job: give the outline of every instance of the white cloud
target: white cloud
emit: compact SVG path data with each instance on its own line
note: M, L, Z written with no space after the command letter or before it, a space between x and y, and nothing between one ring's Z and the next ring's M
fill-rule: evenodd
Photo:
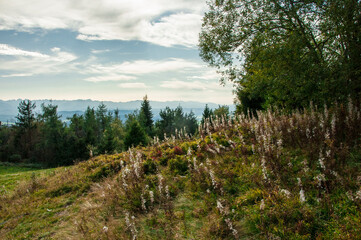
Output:
M91 77L84 79L86 81L93 82L97 82L114 81L125 81L134 80L137 78L133 76L121 75L106 75L104 76L99 76Z
M32 57L43 58L48 58L48 56L37 52L27 51L17 48L11 46L6 44L0 44L0 55L18 56Z
M11 77L26 77L34 75L30 73L24 73L22 74L16 74L2 75L0 77L6 78Z
M0 1L0 30L10 29L21 31L31 31L37 28L46 29L68 29L79 32L78 39L89 41L100 40L136 40L147 41L155 44L164 46L183 45L189 47L195 47L197 43L198 33L200 31L202 15L206 7L205 1L183 0L175 0L170 2L167 0L103 0L89 2L84 0L73 1L73 0L52 1L44 0L35 0L30 3L25 0L19 0L15 1Z
M174 79L170 81L163 81L160 85L160 87L170 89L175 89L195 91L202 91L211 93L216 92L228 91L228 92L232 91L232 85L228 84L222 87L217 79L208 80L196 81L183 81L175 79Z
M215 79L219 80L221 77L221 75L214 69L209 69L209 70L201 72L200 74L192 76L193 77L189 77L189 79L193 79L208 80L215 80Z
M0 70L15 72L11 74L1 76L4 77L18 77L29 76L46 73L49 74L63 73L72 70L71 62L78 58L73 54L68 52L64 52L59 48L54 48L50 49L53 54L49 55L37 52L23 50L6 44L0 44L0 55L6 55L11 56L15 59L0 59Z
M164 88L173 89L193 90L206 90L207 88L207 84L197 81L192 82L188 82L176 80L172 80L174 81L164 81L160 86Z
M83 80L94 82L115 81L121 81L134 80L139 76L143 76L149 74L171 72L178 72L192 71L200 69L204 66L196 62L185 60L186 59L170 58L172 59L160 60L144 60L128 61L118 64L92 64L80 71L83 74L90 74L95 76L88 78Z
M192 47L197 44L199 31L201 28L201 22L202 16L198 14L192 14L178 13L162 18L160 22L152 23L153 22L147 23L144 27L144 33L142 36L142 40L168 47L175 45L182 45Z
M132 83L123 83L118 85L119 87L124 88L130 89L145 88L147 87L144 83L136 82Z
M91 50L91 53L95 54L99 54L109 52L111 51L109 49L99 50L93 50L95 49Z

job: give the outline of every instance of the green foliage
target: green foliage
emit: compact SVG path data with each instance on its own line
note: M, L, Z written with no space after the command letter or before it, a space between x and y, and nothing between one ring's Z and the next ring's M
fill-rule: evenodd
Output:
M202 117L201 123L202 125L203 126L207 118L210 122L212 120L210 119L214 117L214 115L213 111L209 108L207 104L206 105L203 112Z
M148 136L153 137L154 133L153 126L153 113L151 112L151 108L147 95L143 98L143 100L139 114L139 122L142 127L146 132Z
M156 132L153 124L153 116L149 102L146 96L145 96L141 109L132 113L127 115L127 119L124 125L119 118L119 110L109 111L103 102L96 109L88 107L82 116L75 114L69 119L66 124L61 121L57 113L57 106L51 104L47 106L43 105L41 114L35 119L32 111L35 106L31 101L22 101L19 106L18 124L12 127L0 126L0 160L14 162L39 162L50 166L69 165L89 158L101 154L119 153L127 149L131 146L146 145L151 141L151 137L157 132L162 140L165 132L170 136L171 134L175 135L179 138L190 137L185 134L195 134L198 127L197 120L193 112L186 115L181 107L173 110L168 108L163 111L163 119L157 123ZM138 122L139 127L133 123Z
M174 159L170 159L168 162L169 167L170 171L174 173L176 175L184 175L187 173L188 169L188 163L186 159L184 157L177 155Z
M65 128L57 113L57 106L50 104L46 107L43 103L42 108L42 113L39 117L42 123L41 130L42 139L41 140L41 147L38 149L41 153L40 159L46 164L53 166L67 165L72 163L71 159L63 149L65 143Z
M220 106L219 104L219 107L215 109L214 110L213 114L220 119L223 117L226 119L228 119L230 115L229 108L227 105Z
M11 239L28 238L32 239L45 238L50 232L53 239L64 239L70 236L77 239L190 239L361 239L361 230L359 165L360 155L360 108L350 103L346 109L343 105L321 112L311 110L284 115L270 112L259 112L257 118L238 118L225 124L215 121L207 137L188 140L170 140L140 148L135 148L119 154L97 156L71 167L54 169L44 175L28 175L27 182L19 184L9 178L19 178L15 169L4 170L14 191L0 195L0 236ZM0 166L0 184L7 184L6 178L1 178L2 170Z
M29 100L24 100L20 102L18 107L19 113L16 118L17 118L17 120L16 124L19 128L24 129L30 129L35 127L35 116L33 112L36 107L35 103L33 103Z
M164 139L164 136L170 137L172 135L176 135L182 131L184 135L185 133L194 135L197 130L198 125L196 117L192 111L188 114L185 114L181 106L179 106L175 109L171 109L167 107L163 110L161 110L159 114L161 119L156 122L155 126L157 135L160 139Z
M146 134L143 128L142 128L137 120L134 120L130 125L128 131L125 136L124 143L126 149L136 146L141 145L145 146L148 142Z
M148 158L143 164L144 173L147 174L155 174L157 170L157 166L156 164L153 160Z
M225 1L209 1L210 10L205 14L199 42L202 59L212 66L222 70L223 75L222 82L226 79L234 82L238 86L237 91L238 112L245 112L272 107L286 108L287 110L300 108L308 106L311 101L316 105L330 104L335 101L345 101L349 94L355 101L359 99L361 91L361 67L360 63L361 35L360 30L361 2L352 0L342 1L276 1L229 0Z

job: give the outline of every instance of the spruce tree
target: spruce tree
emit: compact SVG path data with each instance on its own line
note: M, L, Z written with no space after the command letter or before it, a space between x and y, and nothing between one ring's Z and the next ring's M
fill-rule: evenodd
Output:
M131 125L130 123L130 128L127 133L125 137L124 144L127 150L130 147L134 146L135 147L139 145L143 145L143 146L147 144L147 138L146 134L144 130L140 125L138 121L132 121Z
M139 116L139 122L140 124L146 132L148 136L152 137L154 135L153 130L153 112L152 114L150 103L149 103L147 95L143 98L143 102L142 102L140 111Z
M36 131L35 132L36 124L35 117L33 112L36 107L35 103L33 103L29 100L24 100L19 103L18 109L20 113L16 116L17 120L16 124L17 128L15 139L15 145L18 149L18 151L22 157L22 158L26 159L30 158L31 153L34 148L35 143L34 142Z
M19 113L16 117L18 121L16 123L17 126L24 130L33 128L35 125L35 116L33 112L33 111L36 107L35 103L33 103L29 100L24 100L20 102L18 107Z
M207 104L206 104L205 108L203 112L201 124L203 125L206 120L207 118L211 124L212 123L211 118L212 116L213 118L213 111L209 108Z

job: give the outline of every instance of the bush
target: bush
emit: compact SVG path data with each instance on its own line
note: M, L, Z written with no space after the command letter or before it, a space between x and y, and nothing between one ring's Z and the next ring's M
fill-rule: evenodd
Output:
M188 169L188 164L187 160L180 156L176 156L176 158L174 159L170 159L169 162L169 167L172 172L176 175L185 175L187 173Z

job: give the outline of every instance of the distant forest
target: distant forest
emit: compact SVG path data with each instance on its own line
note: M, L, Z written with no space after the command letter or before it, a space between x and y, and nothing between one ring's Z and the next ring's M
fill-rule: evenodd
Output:
M53 104L41 105L42 113L34 114L35 103L29 100L24 100L19 103L16 124L12 126L0 126L0 162L15 162L38 163L48 166L54 166L69 165L79 161L85 160L96 155L122 152L133 146L145 146L154 141L161 141L168 138L188 138L198 133L199 122L193 112L185 113L180 106L174 109L167 107L159 112L160 120L154 121L151 107L146 95L141 105L140 109L128 114L124 123L120 118L118 108L113 111L108 110L106 105L102 103L96 108L88 107L84 114L75 114L69 119L67 125L62 121L57 111L58 106ZM220 106L213 111L206 104L201 121L212 116L229 116L229 106Z

